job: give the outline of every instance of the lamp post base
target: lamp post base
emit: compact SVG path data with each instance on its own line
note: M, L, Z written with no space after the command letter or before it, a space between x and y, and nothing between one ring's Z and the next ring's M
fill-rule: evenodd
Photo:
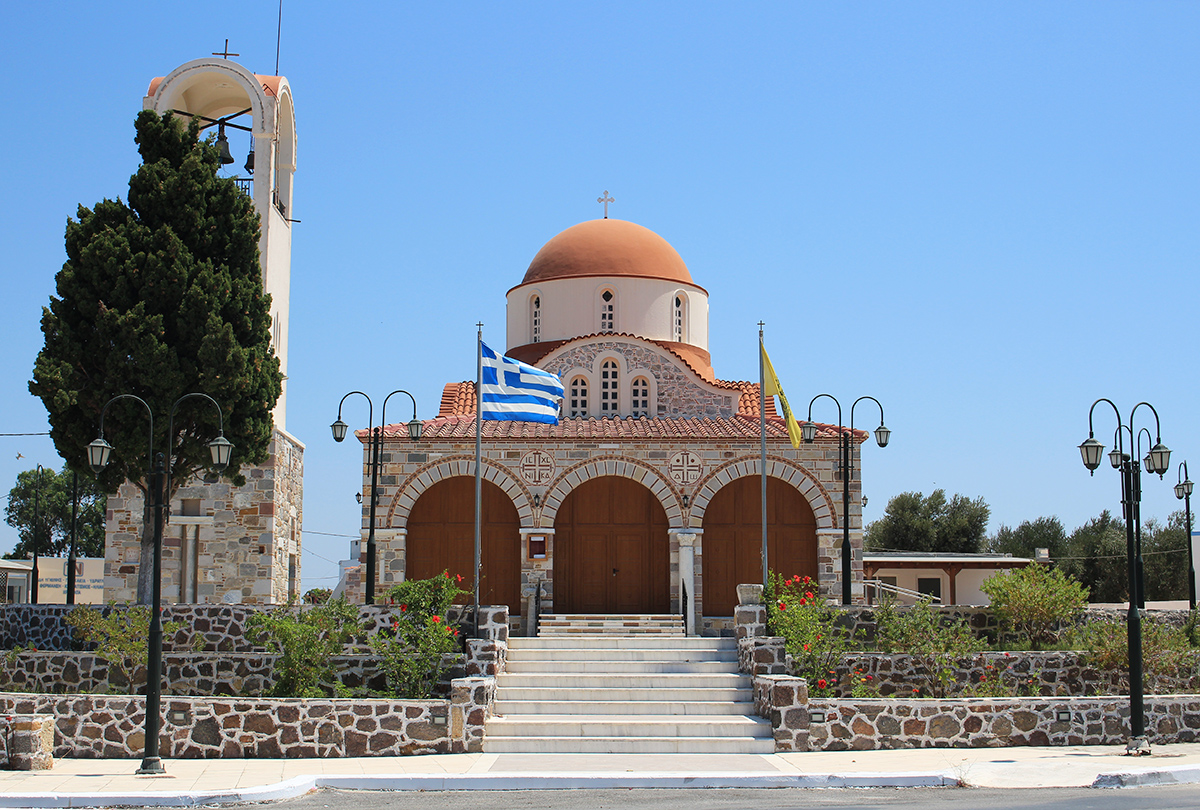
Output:
M1129 739L1126 746L1125 756L1135 756L1150 755L1151 751L1150 744L1145 736L1136 736Z
M147 757L142 760L141 766L135 772L136 775L161 775L166 772L159 757Z

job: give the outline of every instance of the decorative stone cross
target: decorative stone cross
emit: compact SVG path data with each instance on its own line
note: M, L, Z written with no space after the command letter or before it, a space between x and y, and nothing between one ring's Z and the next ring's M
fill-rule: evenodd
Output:
M212 55L217 55L221 56L227 60L230 56L240 56L240 53L233 53L228 51L228 38L226 38L223 52L213 52Z
M597 199L597 202L604 204L604 218L607 219L608 215L607 209L609 203L615 202L615 199L609 196L609 192L605 190L602 196Z

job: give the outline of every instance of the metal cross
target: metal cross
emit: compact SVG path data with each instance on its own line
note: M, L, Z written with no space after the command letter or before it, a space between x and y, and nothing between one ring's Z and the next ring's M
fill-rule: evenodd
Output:
M226 38L223 52L213 52L212 55L217 55L221 56L227 60L230 56L240 56L240 53L233 53L228 51L228 38Z
M597 199L597 202L604 204L604 218L607 219L608 215L607 209L609 203L615 202L615 199L609 196L609 192L605 190L602 196Z

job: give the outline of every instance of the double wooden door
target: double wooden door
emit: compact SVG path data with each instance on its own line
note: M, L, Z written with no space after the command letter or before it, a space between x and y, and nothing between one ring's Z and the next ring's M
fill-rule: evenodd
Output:
M737 603L736 584L762 582L762 497L760 476L738 478L719 490L709 504L704 514L702 544L703 612L705 616L731 616ZM768 568L785 577L808 576L817 579L818 572L816 522L812 509L799 491L779 479L767 478Z
M670 566L666 516L659 502L647 488L630 479L608 476L584 482L567 496L556 516L554 545L554 608L556 613L667 613L670 607Z

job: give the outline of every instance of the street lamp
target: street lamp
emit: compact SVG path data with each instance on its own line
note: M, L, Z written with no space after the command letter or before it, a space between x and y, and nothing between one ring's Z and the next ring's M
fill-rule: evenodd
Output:
M854 430L854 409L862 400L872 400L879 408L881 417L879 426L874 432L877 443L881 448L887 446L891 432L884 424L883 407L876 398L868 396L859 397L852 405L850 411L850 432L846 431L842 424L842 412L840 402L830 394L819 394L810 401L807 420L801 427L802 438L807 443L812 443L815 439L818 431L817 426L812 420L812 405L822 397L832 399L837 406L841 456L840 461L842 477L843 501L842 521L843 525L842 558L842 601L845 606L852 603L851 587L852 565L852 556L849 526L849 499L850 483L853 477L851 443Z
M104 438L104 419L108 409L114 402L123 399L134 399L145 408L149 420L147 464L153 464L147 471L147 491L154 522L152 572L152 605L148 636L148 655L147 696L145 710L145 745L143 761L136 774L160 774L164 772L159 755L159 731L161 723L162 657L161 586L161 555L164 512L170 505L164 497L170 490L171 466L164 464L164 454L154 452L154 417L150 407L143 399L131 394L120 394L109 400L102 409L98 438L87 446L88 464L98 476L108 464L113 448ZM207 399L217 409L219 420L219 436L208 444L214 469L219 472L228 466L233 446L223 435L223 413L219 405L212 397L202 393L188 393L176 400L171 409L167 434L168 451L172 450L173 419L181 403L192 397Z
M1170 450L1161 443L1159 417L1153 406L1141 401L1131 410L1127 425L1122 422L1119 409L1110 399L1102 398L1095 401L1089 410L1089 437L1079 447L1084 465L1093 474L1099 466L1104 447L1094 438L1093 423L1094 408L1101 402L1106 402L1113 408L1118 424L1114 439L1116 447L1109 455L1110 464L1122 472L1122 501L1126 531L1129 590L1129 605L1127 617L1130 699L1130 736L1125 753L1134 755L1149 753L1150 749L1145 735L1143 665L1140 603L1142 596L1139 572L1140 556L1136 534L1140 511L1141 489L1141 466L1137 458L1138 447L1135 442L1134 416L1142 404L1150 409L1156 421L1155 444L1145 458L1148 472L1163 476L1169 467ZM1127 431L1131 441L1130 453L1126 453L1123 442Z
M369 396L360 391L352 391L343 396L339 403L337 420L330 426L335 442L342 442L347 434L349 425L341 419L342 405L349 396L356 394L363 396L368 401L369 411L369 427L372 433L370 452L371 456L371 478L369 516L369 526L367 546L367 564L365 598L366 604L373 604L375 597L376 567L376 543L375 532L378 476L380 464L383 426L386 425L386 405L391 396L398 393L408 395L413 404L413 418L407 425L410 438L414 442L421 438L422 423L416 416L417 404L412 394L402 389L397 389L386 396L381 409L381 425L373 428L373 404ZM361 503L361 492L358 501Z
M1185 501L1185 539L1188 551L1189 569L1188 577L1189 595L1189 604L1191 611L1196 609L1196 589L1195 570L1192 547L1192 519L1190 509L1190 495L1193 489L1193 484L1188 476L1186 460L1179 465L1179 480L1174 489L1177 498Z

